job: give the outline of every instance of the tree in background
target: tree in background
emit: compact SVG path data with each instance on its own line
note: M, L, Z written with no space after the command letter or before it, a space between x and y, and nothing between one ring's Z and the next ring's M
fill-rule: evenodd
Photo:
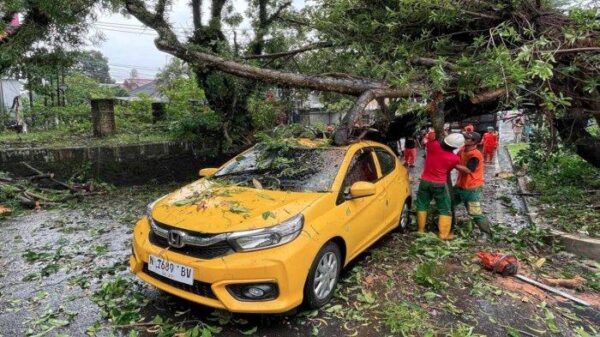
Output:
M100 83L116 83L111 77L109 71L108 59L99 51L80 51L76 58L76 63L72 70L79 72L96 80Z
M115 10L118 0L61 0L39 1L5 0L0 5L0 31L4 31L15 15L19 14L22 18L20 25L12 30L11 34L0 40L0 74L4 73L11 67L15 66L23 56L27 56L40 46L50 51L59 48L66 50L75 50L84 44L89 25L93 22L98 11L103 10Z

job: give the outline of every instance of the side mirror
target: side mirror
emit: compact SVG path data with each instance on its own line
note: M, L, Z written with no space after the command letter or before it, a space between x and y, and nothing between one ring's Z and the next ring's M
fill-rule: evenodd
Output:
M354 199L375 195L376 191L376 188L374 184L369 182L361 181L357 181L359 182L355 182L350 188L350 192L347 198L348 199Z
M206 177L214 175L218 170L218 168L204 168L199 171L199 176L202 177Z

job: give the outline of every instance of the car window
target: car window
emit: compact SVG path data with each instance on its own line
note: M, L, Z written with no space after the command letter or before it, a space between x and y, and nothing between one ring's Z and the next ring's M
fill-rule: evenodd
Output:
M376 154L382 171L382 175L385 176L394 170L396 163L395 157L393 155L386 151L382 149L376 149Z
M376 167L370 150L361 150L359 153L355 154L350 165L343 183L342 188L342 192L346 193L352 184L359 181L374 182L377 180L377 176Z
M211 179L224 180L237 185L255 187L255 181L259 182L262 188L274 190L281 190L303 192L321 192L330 191L334 180L345 156L346 149L334 147L305 148L301 147L291 147L281 149L270 147L265 144L259 143L254 148L240 155L222 167Z

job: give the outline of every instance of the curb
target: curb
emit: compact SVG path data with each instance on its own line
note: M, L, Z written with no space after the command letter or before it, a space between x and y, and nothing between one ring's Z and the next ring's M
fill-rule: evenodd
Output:
M565 249L567 251L581 257L596 260L600 260L600 240L594 238L568 233L554 229L540 222L542 221L538 216L538 208L531 203L536 198L524 195L522 197L528 217L532 223L541 228L549 229L552 235L561 242ZM517 180L518 190L522 193L531 193L527 188L527 177L517 177ZM504 145L504 149L508 156L513 172L516 172L515 165L508 149Z

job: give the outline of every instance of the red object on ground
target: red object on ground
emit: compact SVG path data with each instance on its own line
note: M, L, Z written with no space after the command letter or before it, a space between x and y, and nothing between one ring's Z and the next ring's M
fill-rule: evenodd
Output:
M508 255L496 253L482 252L475 253L480 259L483 266L487 269L501 274L504 276L515 275L518 270L518 261L516 257L512 255Z

